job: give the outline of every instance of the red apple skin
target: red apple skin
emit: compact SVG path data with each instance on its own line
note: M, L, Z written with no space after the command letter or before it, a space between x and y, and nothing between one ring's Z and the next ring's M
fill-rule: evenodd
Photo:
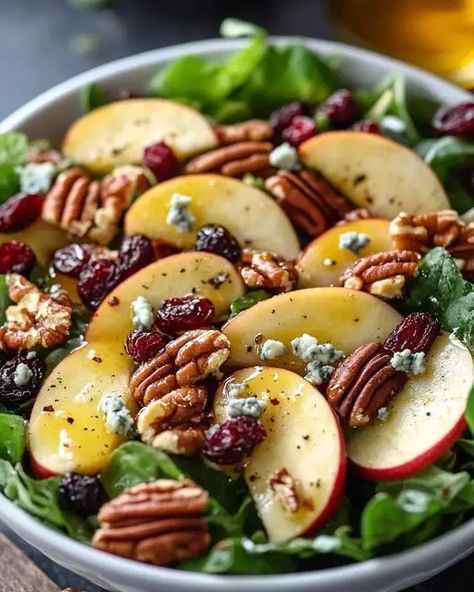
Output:
M302 535L305 536L312 534L320 528L324 526L338 506L345 484L347 464L347 456L344 436L337 415L333 412L334 417L338 427L340 452L341 455L339 469L331 496L315 521Z
M35 477L40 480L58 476L59 474L54 472L47 468L42 466L41 464L36 461L32 455L30 455L30 462L32 471Z
M406 478L415 475L432 464L439 458L449 451L461 435L466 426L466 421L463 415L449 432L431 448L408 462L403 464L386 468L375 469L362 466L351 460L351 464L359 474L368 480L373 481L391 481Z

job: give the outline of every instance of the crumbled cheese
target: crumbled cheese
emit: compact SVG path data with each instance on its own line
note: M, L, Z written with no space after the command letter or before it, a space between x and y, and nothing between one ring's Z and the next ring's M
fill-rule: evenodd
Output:
M287 142L285 142L273 149L269 155L269 161L272 166L289 171L299 170L300 166L299 163L297 150Z
M46 162L42 163L31 163L17 169L20 179L20 188L22 192L35 194L48 192L51 187L56 170L55 165L50 162Z
M229 399L233 398L237 398L241 396L248 389L248 385L245 383L240 383L232 379L225 383L224 390L224 395Z
M365 247L371 242L369 236L364 233L360 233L353 231L342 233L339 237L339 248L349 250L359 257L361 250Z
M195 221L195 217L188 209L192 199L191 197L177 193L174 193L171 197L170 204L166 220L167 225L175 226L178 231L182 233L189 232L192 228Z
M383 407L379 409L377 413L377 418L381 421L385 421L388 419L389 415L389 411L387 407Z
M153 325L155 319L153 309L150 303L147 299L142 296L140 296L131 303L132 319L133 324L136 329L141 330L145 330L150 329Z
M267 406L266 402L260 400L255 396L252 396L244 398L230 398L227 404L227 412L230 418L234 418L244 416L249 416L258 419L261 415Z
M326 381L334 371L334 367L330 365L321 365L321 363L317 361L312 361L305 366L306 373L304 377L306 380L312 384L319 385Z
M92 349L91 348L88 352L87 357L90 361L95 361L93 360L97 359L97 354L96 350Z
M34 351L29 351L26 355L26 359L29 360L35 359L37 357L37 353Z
M417 375L423 374L426 370L425 353L423 352L412 353L410 349L406 349L401 352L396 352L392 357L390 361L391 366L396 370Z
M331 553L336 551L340 548L341 544L340 540L337 537L329 535L319 535L313 539L312 546L315 551L322 553Z
M110 433L115 433L123 435L127 435L133 424L133 419L123 400L119 395L109 394L102 398L99 404L99 408L105 415L105 421L107 429Z
M406 489L399 494L397 501L397 505L407 512L413 514L424 513L428 508L430 501L430 497L428 493L420 490Z
M287 351L285 344L280 341L272 339L268 339L263 343L261 348L259 354L260 359L265 360L270 360L275 359L284 355Z
M67 429L61 429L59 435L58 457L68 460L73 460L73 452L68 449L73 446L73 442L67 433Z
M19 363L15 370L13 379L16 386L20 387L26 385L30 382L33 377L33 373L27 365L23 363Z
M336 262L334 259L329 258L325 258L323 261L323 265L327 267L335 266Z
M334 370L334 364L345 357L345 353L335 348L333 344L329 343L320 344L316 338L308 334L304 334L291 341L293 354L301 359L306 365L306 374L305 379L312 384L320 385L331 375Z

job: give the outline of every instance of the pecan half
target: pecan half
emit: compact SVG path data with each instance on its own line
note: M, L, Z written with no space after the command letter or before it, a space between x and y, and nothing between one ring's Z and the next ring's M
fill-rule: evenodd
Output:
M240 142L251 141L256 142L271 140L273 136L273 130L269 123L266 120L252 119L246 121L229 125L223 125L215 127L215 131L221 144L228 145Z
M276 170L270 164L269 159L269 155L273 147L269 142L246 141L244 142L239 142L210 151L191 159L186 166L184 172L189 174L214 172L233 177L240 177L247 173L257 173L262 176L267 176Z
M296 172L292 172L280 170L276 175L267 179L264 186L276 199L296 227L304 231L311 237L316 237L332 226L355 207L341 194L337 191L323 178L306 169Z
M390 364L391 355L383 351L383 345L379 342L375 341L358 348L343 361L337 368L330 379L326 392L328 401L341 417L345 418L351 427L358 427L366 425L375 419L378 411L382 408L387 406L390 401L404 386L408 378L406 373L395 370Z
M208 493L190 480L177 481L164 479L141 484L131 488L102 507L98 515L100 527L94 535L92 543L95 548L124 557L156 565L165 565L197 556L204 552L210 544L207 523L202 516L206 510L208 501Z
M161 398L167 394L181 387L191 386L218 370L230 355L230 343L224 334L216 330L194 330L185 333L167 344L163 350L153 358L137 368L130 381L130 389L134 398L143 405L147 405L150 401Z
M4 326L0 328L0 349L13 350L29 349L39 346L48 348L59 345L65 341L68 335L71 324L72 304L68 295L62 291L51 294L42 291L36 286L21 275L11 274L8 278L8 284L9 298L17 304L8 307L5 312L6 320Z
M191 455L199 453L204 443L206 431L209 426L209 415L205 411L208 396L206 387L182 387L171 392L159 399L153 401L140 411L137 422L138 431L143 441L155 447L174 454Z
M418 264L420 257L419 253L412 251L403 251L393 250L391 251L383 252L361 258L348 268L340 278L339 285L349 289L362 290L385 299L400 298L403 294L403 290L407 281L416 275Z
M301 494L300 490L301 486L300 482L291 476L286 468L281 468L274 473L270 478L269 483L274 495L282 505L286 511L293 514L297 512L301 506Z
M253 289L268 289L278 293L291 291L295 287L298 277L295 261L287 260L271 252L256 252L246 248L242 253L242 257L237 267L246 286Z

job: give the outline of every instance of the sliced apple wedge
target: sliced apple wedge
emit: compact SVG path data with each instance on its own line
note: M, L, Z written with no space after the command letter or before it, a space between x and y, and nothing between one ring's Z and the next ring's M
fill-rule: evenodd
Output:
M332 184L349 198L356 206L366 208L374 215L391 219L401 211L411 214L416 214L445 209L450 207L448 198L438 178L431 168L412 150L382 136L361 132L338 131L320 134L302 144L300 148L300 158L305 165L318 171Z
M53 252L66 245L68 241L66 232L59 228L51 225L39 219L25 229L18 232L10 233L0 233L0 243L11 241L17 241L25 243L34 251L39 262L43 265L49 265Z
M260 364L277 366L300 372L304 370L302 362L291 353L291 340L306 333L315 337L321 342L330 342L337 348L349 353L361 345L374 340L384 341L402 318L396 310L381 300L366 293L342 288L329 288L299 290L263 301L237 315L224 326L223 331L231 342L232 350L229 362L231 366L241 368ZM262 361L259 356L260 346L267 339L279 340L286 345L288 353L272 360Z
M301 255L298 262L299 280L299 288L337 285L339 279L345 270L359 258L392 249L392 244L389 233L389 221L381 219L364 219L333 227L318 237L309 244ZM347 232L355 232L367 235L371 242L357 255L351 251L340 247L340 236Z
M34 405L29 430L30 452L38 475L61 474L70 471L77 471L84 474L95 474L102 469L113 449L123 441L123 437L106 432L103 414L99 413L99 404L105 394L119 395L129 404L128 384L133 365L124 350L124 342L128 333L132 328L130 303L139 296L145 296L156 308L164 299L195 293L211 299L214 303L217 316L223 315L228 309L232 300L244 293L240 277L228 261L213 254L188 252L162 259L141 270L118 286L96 312L86 333L84 347L66 357L54 370L43 386ZM118 301L112 307L109 303L114 295Z
M177 157L181 160L217 146L217 138L211 126L205 117L197 111L187 106L164 99L142 98L117 101L95 109L78 120L69 128L63 143L63 152L66 157L96 173L106 173L116 166L127 164L141 164L143 157L143 151L146 146L159 141L164 141L172 148Z
M422 470L434 462L449 450L460 436L465 426L464 414L470 391L474 382L474 368L472 356L465 346L455 339L450 338L446 333L437 338L426 357L427 367L425 374L411 377L402 391L396 395L387 409L388 413L384 421L378 419L374 424L351 432L348 438L348 454L356 469L366 478L377 481L406 478Z
M195 243L197 233L200 227L207 224L219 224L227 228L235 237L243 247L249 247L261 250L270 250L288 258L296 258L300 249L297 237L288 219L276 202L261 191L233 178L211 174L179 176L154 187L139 197L129 210L125 219L125 234L143 234L152 239L161 239L181 249L191 249ZM167 218L171 196L176 193L191 197L189 211L196 219L190 232L181 232L174 226L167 223Z
M280 543L301 535L313 532L326 522L337 505L344 485L346 462L345 446L338 421L322 394L316 388L294 373L283 369L267 367L252 367L235 372L228 380L247 384L247 393L267 402L267 407L260 418L267 433L266 439L254 449L245 464L244 476L271 542ZM297 508L292 511L287 508L285 501L272 487L270 481L283 468L295 482L297 497ZM218 422L228 419L226 408L227 401L225 388L222 384L216 395L214 406L215 417Z

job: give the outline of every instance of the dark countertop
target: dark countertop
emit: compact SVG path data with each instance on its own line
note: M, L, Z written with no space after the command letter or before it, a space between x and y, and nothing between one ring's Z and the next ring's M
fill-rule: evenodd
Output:
M217 36L218 26L223 18L230 15L259 23L275 34L288 34L303 35L331 39L331 29L326 16L324 1L312 0L241 0L237 3L233 0L175 0L171 2L161 2L141 0L119 0L113 9L94 11L77 10L65 0L0 0L0 119L51 86L92 67L134 53L172 44ZM409 592L467 592L472 589L472 579L474 575L474 562L471 556L427 583L414 588ZM0 525L0 530L16 543L61 587L75 587L86 592L100 592L100 589L78 578L20 540L10 531ZM93 36L85 39L98 45L97 50L87 55L78 53L77 46L84 42L84 34Z

